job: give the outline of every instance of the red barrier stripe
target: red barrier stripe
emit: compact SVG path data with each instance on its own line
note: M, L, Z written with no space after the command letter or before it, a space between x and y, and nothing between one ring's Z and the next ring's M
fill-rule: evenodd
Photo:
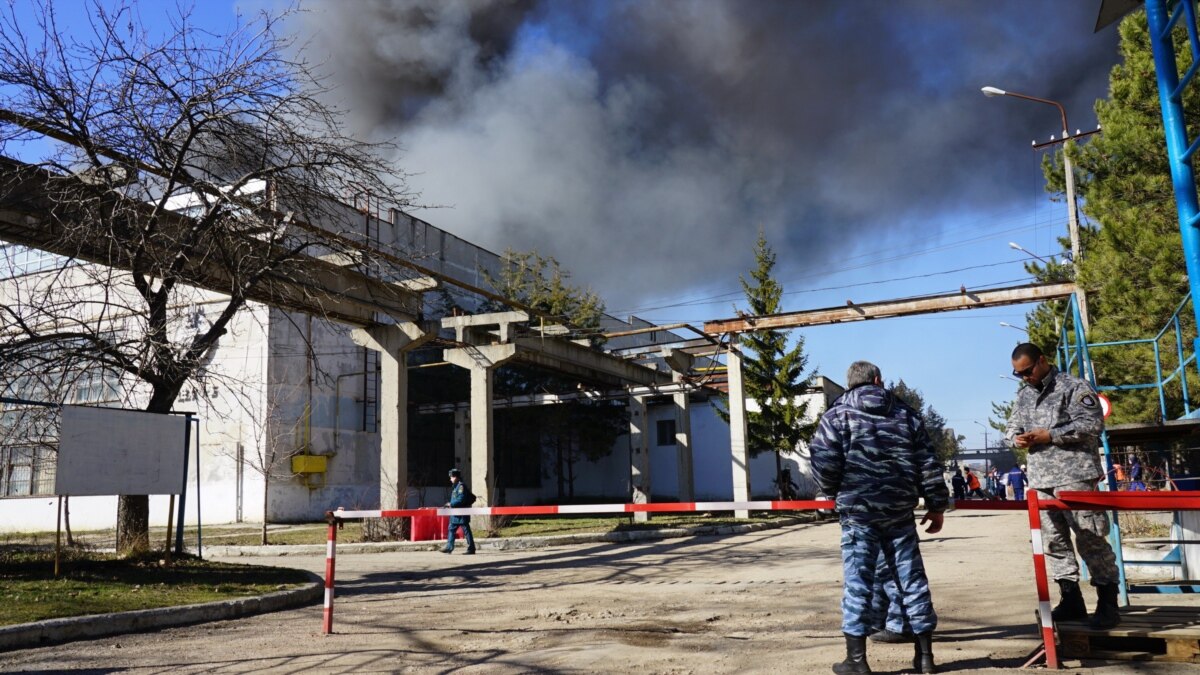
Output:
M544 505L542 506L499 506L486 508L490 513L484 515L554 515L558 513L558 507L551 505ZM454 509L445 510L453 513Z
M1126 491L1114 492L1083 491L1079 492L1061 492L1056 496L1071 508L1083 510L1097 510L1093 507L1110 510L1200 510L1200 491L1146 492L1130 492Z

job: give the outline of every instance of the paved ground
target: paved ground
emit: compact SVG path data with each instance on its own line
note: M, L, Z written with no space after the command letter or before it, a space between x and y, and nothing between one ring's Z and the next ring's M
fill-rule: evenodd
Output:
M0 669L6 672L251 673L317 672L560 673L595 672L689 673L825 673L844 651L840 630L840 566L837 524L829 522L719 538L703 537L631 544L586 544L538 550L486 551L472 557L424 552L397 552L339 557L335 635L322 636L320 606L231 621L0 654ZM951 513L944 533L926 539L924 546L941 623L934 647L943 672L997 672L1018 666L1039 643L1033 623L1035 600L1024 513ZM1073 673L1199 673L1200 665L1069 662ZM911 645L872 645L868 654L875 672L901 673L911 659ZM323 572L323 557L239 558L240 562L287 565Z

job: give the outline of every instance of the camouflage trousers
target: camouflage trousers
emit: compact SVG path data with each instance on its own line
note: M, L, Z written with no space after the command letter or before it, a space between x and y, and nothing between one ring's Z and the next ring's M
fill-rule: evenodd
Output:
M877 561L872 598L873 622L868 632L873 633L885 629L898 634L911 632L904 611L904 604L899 592L894 576L881 551Z
M1040 519L1045 558L1048 562L1050 576L1056 580L1080 581L1080 573L1075 549L1086 564L1094 585L1116 584L1119 579L1114 553L1107 538L1110 527L1107 511L1061 511L1043 510ZM1095 491L1095 481L1083 481L1055 487L1036 489L1040 498L1053 498L1058 492L1071 491ZM1075 548L1071 541L1071 532L1075 533Z
M919 549L919 538L914 520L909 519L886 525L870 525L843 519L841 544L844 578L842 632L848 635L865 636L878 629L886 618L880 615L883 598L876 595L889 596L914 633L932 632L937 624L937 618L932 605L932 598ZM882 566L886 575L881 584L876 584L877 570Z

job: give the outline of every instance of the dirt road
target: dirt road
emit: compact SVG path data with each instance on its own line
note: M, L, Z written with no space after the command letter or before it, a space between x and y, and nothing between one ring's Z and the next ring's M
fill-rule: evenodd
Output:
M843 654L839 606L841 577L837 523L826 522L721 538L708 537L635 544L594 544L538 550L481 552L476 556L396 553L339 557L334 636L322 636L320 606L239 620L0 654L0 669L7 672L266 673L462 672L483 673L551 672L728 673L825 673ZM940 620L934 651L943 672L996 672L1017 667L1039 643L1033 623L1034 593L1025 514L958 512L949 515L943 533L925 538L923 545ZM1200 665L1069 662L1071 673L1200 673ZM910 645L871 645L868 658L876 672L901 672L911 661ZM322 557L289 557L252 560L324 572ZM1142 595L1143 604L1162 602Z

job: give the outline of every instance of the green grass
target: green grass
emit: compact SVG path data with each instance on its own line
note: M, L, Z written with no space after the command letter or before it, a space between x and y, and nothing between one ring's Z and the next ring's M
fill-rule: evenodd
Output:
M0 549L0 625L10 625L54 618L190 604L260 595L308 583L308 575L298 570L219 563L188 557L174 561L170 566L161 565L158 556L129 560L94 553L81 557L77 553L62 561L60 578L53 578L53 552L25 552Z

